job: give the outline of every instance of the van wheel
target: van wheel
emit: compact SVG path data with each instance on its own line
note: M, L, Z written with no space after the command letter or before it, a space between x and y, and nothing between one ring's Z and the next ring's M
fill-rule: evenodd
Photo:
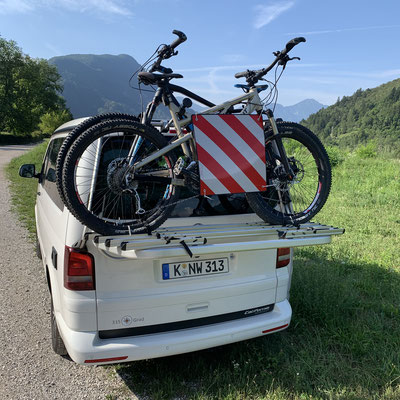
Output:
M55 317L53 302L52 297L51 299L51 311L50 315L51 321L51 330L52 348L55 353L62 356L66 356L68 353L66 349L63 341L60 335Z
M36 241L35 252L37 257L41 260L42 260L42 256L40 244L38 240L38 237L36 232Z

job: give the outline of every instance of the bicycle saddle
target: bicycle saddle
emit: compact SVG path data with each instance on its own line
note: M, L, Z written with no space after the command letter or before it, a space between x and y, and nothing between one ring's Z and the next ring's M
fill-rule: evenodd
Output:
M152 84L154 84L161 81L165 79L169 80L175 78L182 78L184 77L180 74L170 73L172 74L159 74L148 72L140 72L139 71L138 76L139 81L147 85Z

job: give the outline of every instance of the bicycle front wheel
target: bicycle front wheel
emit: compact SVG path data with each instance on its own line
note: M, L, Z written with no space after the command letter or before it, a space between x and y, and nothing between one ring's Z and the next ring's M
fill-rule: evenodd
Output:
M265 221L274 224L298 224L307 222L319 212L327 200L331 185L331 168L328 155L320 140L308 129L296 123L281 122L277 123L279 135L275 136L269 128L265 131L266 143L266 151L267 187L265 192L246 193L246 195L250 206L257 215ZM277 153L276 140L281 139L289 163L293 173L292 175L287 175L280 157Z
M175 177L173 170L176 160L175 154L171 152L158 157L133 173L130 164L138 162L167 145L166 139L155 129L133 121L112 119L100 122L88 129L75 140L67 153L62 171L62 183L67 207L76 218L95 232L106 235L144 233L156 229L168 218L178 197L178 188L172 182Z

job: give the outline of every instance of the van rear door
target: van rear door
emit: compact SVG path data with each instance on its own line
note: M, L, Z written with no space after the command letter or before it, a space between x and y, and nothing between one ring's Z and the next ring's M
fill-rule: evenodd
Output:
M271 311L276 301L278 282L276 268L277 248L329 243L333 234L344 233L340 229L314 224L306 224L300 228L294 227L270 226L261 221L253 214L210 217L171 218L151 235L140 235L107 237L91 234L86 236L88 249L95 257L98 328L100 337L105 338L156 333L226 321Z

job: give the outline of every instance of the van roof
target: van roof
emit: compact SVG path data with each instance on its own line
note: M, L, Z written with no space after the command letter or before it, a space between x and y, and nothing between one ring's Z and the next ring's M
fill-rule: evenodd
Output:
M53 135L58 134L64 132L70 131L73 129L85 120L91 117L81 117L83 118L79 118L71 120L63 124L54 131Z

